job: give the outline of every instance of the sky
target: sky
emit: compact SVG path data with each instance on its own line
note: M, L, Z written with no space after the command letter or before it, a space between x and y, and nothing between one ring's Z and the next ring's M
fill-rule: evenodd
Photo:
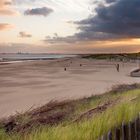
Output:
M0 0L0 53L14 53L18 52L39 53L84 53L105 53L140 52L140 0Z

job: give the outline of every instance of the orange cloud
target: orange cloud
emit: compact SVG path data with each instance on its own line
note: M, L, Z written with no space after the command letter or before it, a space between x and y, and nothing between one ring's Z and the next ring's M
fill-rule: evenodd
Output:
M5 23L0 23L0 31L3 30L5 30L13 28L13 25Z
M12 0L0 0L0 15L16 15L19 13L13 9L12 8L11 4L12 6Z

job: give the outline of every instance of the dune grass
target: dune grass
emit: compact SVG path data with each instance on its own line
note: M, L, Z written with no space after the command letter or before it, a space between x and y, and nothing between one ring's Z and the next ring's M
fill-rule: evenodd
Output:
M133 60L137 59L140 55L140 53L125 53L121 54L123 53L119 53L117 54L93 54L85 56L82 57L88 59L90 59L88 58L95 59L103 60L108 59L106 60L111 59L117 59L124 60L122 59L127 59L131 60L129 59Z
M136 90L125 91L125 92L105 94L106 95L92 97L86 100L87 103L84 102L85 104L86 105L80 104L80 99L78 102L77 100L76 109L77 111L70 113L77 117L80 113L87 110L88 109L96 107L98 104L109 100L113 100L115 102L117 98L117 103L108 108L104 112L100 113L98 113L91 118L82 120L80 122L76 123L69 120L66 120L60 124L53 126L43 126L36 129L32 130L32 132L27 134L21 135L17 133L8 134L4 132L3 128L0 129L0 140L94 140L98 139L99 136L101 136L109 131L109 130L119 126L123 122L127 123L128 122L132 120L137 116L140 111L140 89L136 89Z

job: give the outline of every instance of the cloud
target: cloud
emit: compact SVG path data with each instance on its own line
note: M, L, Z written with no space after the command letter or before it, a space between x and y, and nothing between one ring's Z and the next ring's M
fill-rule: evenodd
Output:
M0 15L9 16L17 15L18 13L17 12L13 10L1 9L0 10Z
M35 1L33 0L12 0L14 4L18 4L19 5L27 3L27 4L31 2L31 3Z
M5 23L0 23L0 31L3 30L5 30L13 28L13 25Z
M31 34L24 32L19 32L19 37L24 38L31 38L33 36Z
M86 19L76 23L81 26L78 28L84 33L86 34L84 35L88 34L88 32L98 33L102 33L103 35L101 36L104 38L103 34L107 36L109 35L113 35L113 37L122 37L126 38L131 37L140 37L140 1L138 0L106 0L106 3L110 3L115 2L109 6L105 6L105 4L99 5L97 9L96 10L96 16L92 16L87 19Z
M70 44L68 43L73 43L78 41L78 39L74 36L61 37L57 35L57 36L52 37L48 36L46 36L46 38L42 41L49 44L54 44L65 43L63 44L67 43Z
M74 34L73 36L63 37L57 37L49 39L49 41L54 42L60 41L65 42L67 42L72 39L76 42L81 41L101 40L121 39L124 38L139 38L140 36L140 0L105 0L101 2L103 3L99 3L96 9L95 8L95 12L86 19L80 21L76 21L75 24L78 25L79 32Z
M16 15L19 13L17 11L12 8L12 5L13 1L11 0L0 0L0 13L1 17L2 15L6 16L5 15L11 16L12 15Z
M46 7L41 7L43 8L39 8L29 9L24 12L25 15L30 15L43 16L47 16L54 11L53 10L53 9Z
M106 0L106 3L112 3L118 1L116 0Z
M8 5L12 5L12 1L5 1L5 3L3 4Z

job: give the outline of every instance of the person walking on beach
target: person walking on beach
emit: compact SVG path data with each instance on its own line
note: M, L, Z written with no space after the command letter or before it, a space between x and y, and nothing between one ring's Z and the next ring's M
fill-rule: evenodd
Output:
M118 63L116 66L117 71L119 72L120 70L120 65Z

